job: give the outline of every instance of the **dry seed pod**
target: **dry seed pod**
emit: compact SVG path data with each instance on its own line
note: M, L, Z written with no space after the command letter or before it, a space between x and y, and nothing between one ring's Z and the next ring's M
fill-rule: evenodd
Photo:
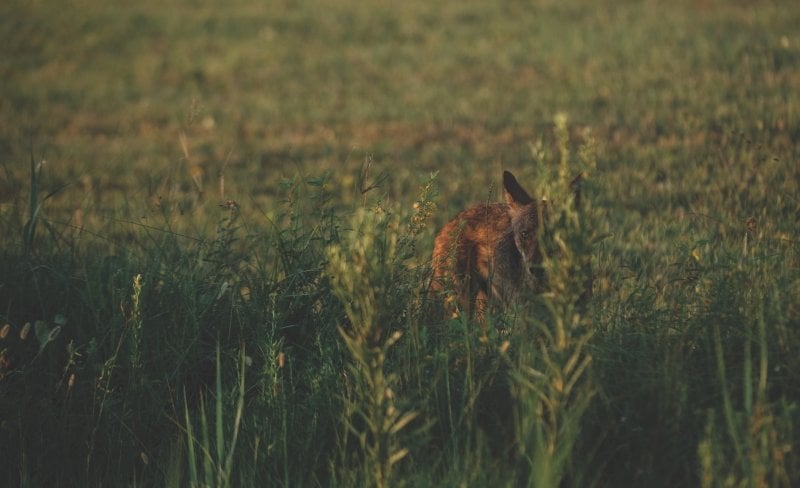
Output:
M26 322L20 332L20 339L25 340L27 339L29 332L31 328L31 324L30 322Z

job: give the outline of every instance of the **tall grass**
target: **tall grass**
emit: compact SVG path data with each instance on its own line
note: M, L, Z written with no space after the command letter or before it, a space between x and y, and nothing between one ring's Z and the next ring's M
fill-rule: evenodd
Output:
M398 234L395 223L379 209L364 209L354 214L349 237L345 243L331 247L328 252L329 272L332 282L332 290L342 303L347 320L345 325L339 326L339 332L351 357L351 362L347 370L345 399L346 425L341 448L349 456L363 457L363 473L347 483L382 487L391 485L395 465L408 454L408 448L402 447L398 438L401 432L418 414L412 411L404 412L396 407L398 374L387 372L387 359L391 348L404 336L400 329L396 329L397 317L383 315L388 311L395 313L399 310L394 301L399 290L393 288L401 277L394 268L398 265ZM350 434L357 439L356 450L347 445Z
M191 486L231 486L233 477L233 465L243 412L245 392L245 370L247 362L244 348L242 348L239 375L238 393L233 408L233 417L228 428L229 433L226 437L224 406L226 398L221 379L221 365L220 352L218 347L216 357L214 397L213 438L210 433L209 422L204 401L201 400L199 414L200 432L195 434L194 422L190 415L188 404L185 399L184 408L189 481ZM170 479L174 486L181 486L180 479ZM180 473L180 467L173 472ZM198 464L202 469L198 469Z
M591 317L585 307L592 288L590 260L592 236L591 211L580 196L583 172L570 184L571 159L566 115L558 114L554 125L559 161L556 184L563 189L558 193L567 196L560 202L549 202L546 231L542 226L539 238L543 245L549 291L542 296L538 305L518 313L522 333L512 334L514 345L510 372L514 388L516 441L523 474L517 483L531 486L558 486L568 479L579 479L581 467L572 458L579 435L582 419L594 395L595 387L589 378L591 364L590 341L594 333ZM588 169L594 162L592 154L582 149L583 164Z
M488 320L506 325L505 333L485 332L465 318L438 318L426 315L426 258L417 249L433 211L435 179L421 183L418 203L393 202L371 191L354 209L332 207L326 177L286 181L284 204L271 216L271 228L255 229L242 208L220 207L220 223L210 240L189 241L166 232L120 254L89 260L75 244L73 253L52 254L50 239L41 236L26 260L6 251L2 260L7 327L3 327L2 411L4 444L16 446L6 458L5 481L12 485L136 484L259 485L268 482L286 485L474 483L548 485L650 483L786 485L796 479L798 464L793 448L797 422L794 305L797 301L797 242L768 234L773 227L745 221L740 229L706 226L706 238L673 250L675 264L657 275L643 263L626 275L603 232L603 212L590 203L597 184L589 171L578 206L564 169L542 173L540 194L551 194L548 232L543 235L550 291ZM553 146L544 146L565 165L592 170L592 154L567 136L567 119L556 119ZM594 275L594 298L585 295L589 271Z
M257 2L241 0L222 10L209 3L138 2L124 8L88 1L84 9L65 10L60 2L0 2L0 35L7 54L0 61L0 349L0 483L4 486L392 486L793 486L800 478L800 354L800 237L798 233L798 76L800 12L792 2L490 2ZM544 236L550 291L489 317L486 331L465 317L440 317L427 293L430 251L435 230L466 205L497 198L498 178L506 167L549 199L551 227ZM578 203L568 185L579 171L587 172Z

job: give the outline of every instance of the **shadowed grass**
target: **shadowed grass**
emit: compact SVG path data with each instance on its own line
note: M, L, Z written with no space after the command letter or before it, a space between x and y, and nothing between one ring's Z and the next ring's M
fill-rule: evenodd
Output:
M143 2L120 7L90 0L70 3L11 0L0 4L0 251L0 432L2 484L10 486L164 485L305 486L376 484L503 486L537 482L575 486L788 486L800 477L798 450L800 350L799 122L800 12L792 2L477 2L411 2L367 5L348 0L293 2ZM565 202L564 167L588 171L583 195L591 208L578 228L568 214L560 221L560 248L550 270L559 291L522 307L510 335L482 334L470 321L427 316L426 290L434 230L470 203L498 199L499 176L506 167L557 203ZM580 311L569 285L590 253L595 295ZM354 263L368 236L380 267L362 274Z

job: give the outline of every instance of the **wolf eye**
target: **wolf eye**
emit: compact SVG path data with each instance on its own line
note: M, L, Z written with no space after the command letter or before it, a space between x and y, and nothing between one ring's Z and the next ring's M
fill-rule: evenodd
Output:
M529 232L526 230L525 230L520 233L522 239L527 239L529 235Z

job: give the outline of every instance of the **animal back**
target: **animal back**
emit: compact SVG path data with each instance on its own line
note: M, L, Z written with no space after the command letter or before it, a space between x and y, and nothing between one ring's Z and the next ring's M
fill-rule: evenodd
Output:
M434 287L441 288L441 280L449 276L457 286L469 279L486 281L489 274L489 268L496 243L507 231L511 224L508 205L499 203L477 205L462 211L444 226L435 239L433 256L434 278Z

